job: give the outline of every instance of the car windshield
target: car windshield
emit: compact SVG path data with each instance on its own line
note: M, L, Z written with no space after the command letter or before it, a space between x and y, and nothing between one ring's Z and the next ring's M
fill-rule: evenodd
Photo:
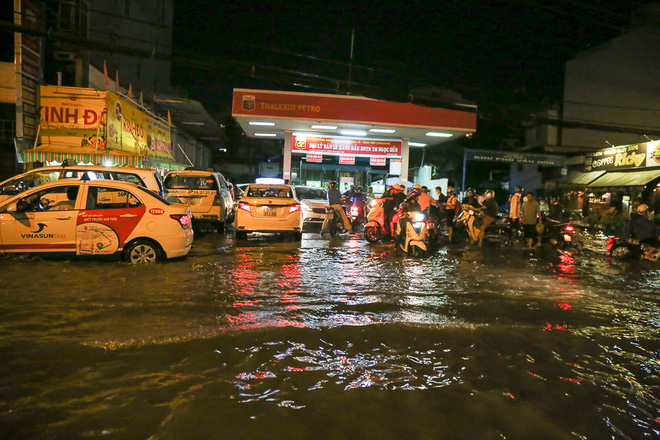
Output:
M249 186L247 197L280 198L292 198L291 190L287 188L273 187L257 187Z
M213 176L209 175L185 175L169 174L165 179L164 184L165 188L169 190L183 189L196 190L217 190L218 188L217 183Z
M32 188L57 179L59 178L60 170L44 170L38 172L30 173L16 177L3 183L0 189L0 193L3 195L7 195L12 196Z
M295 190L297 195L300 200L314 199L318 199L325 200L326 198L326 190L322 188L298 187L296 187Z

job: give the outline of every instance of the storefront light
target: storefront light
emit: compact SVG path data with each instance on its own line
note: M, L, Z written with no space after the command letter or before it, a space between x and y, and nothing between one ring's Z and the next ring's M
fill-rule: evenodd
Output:
M253 135L257 136L262 137L275 137L278 135L275 133L256 133Z
M358 130L345 129L340 131L340 133L343 135L356 136L366 136L367 132L363 130Z
M393 129L381 129L373 128L375 129L370 129L369 132L382 133L387 133L389 134L394 133L397 131Z
M454 135L450 133L438 132L428 132L427 131L426 136L435 137L441 137L446 138L451 137Z
M258 126L273 126L276 124L273 122L263 122L255 121L251 121L250 120L249 125Z
M428 144L424 143L414 142L409 142L408 144L409 146L418 147L424 147Z
M338 128L337 126L327 125L312 125L311 128L316 129L329 130L333 130Z

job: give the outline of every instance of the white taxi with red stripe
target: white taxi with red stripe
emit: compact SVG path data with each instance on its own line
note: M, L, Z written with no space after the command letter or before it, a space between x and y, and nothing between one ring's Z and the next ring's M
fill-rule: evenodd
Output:
M185 205L172 204L145 188L129 182L106 181L59 180L41 185L0 203L0 252L6 253L25 252L52 252L85 255L102 255L121 254L125 259L134 263L148 263L163 258L173 258L186 255L190 250L193 238L190 209Z
M290 185L250 184L245 190L244 194L239 201L236 213L235 229L237 238L246 238L249 232L286 233L292 233L297 239L301 238L303 222L303 217L300 203Z

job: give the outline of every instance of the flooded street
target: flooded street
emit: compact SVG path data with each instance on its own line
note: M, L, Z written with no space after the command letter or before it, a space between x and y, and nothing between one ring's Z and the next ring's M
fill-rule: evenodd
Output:
M407 438L412 439L655 439L660 437L660 263L609 261L600 242L576 254L543 249L448 247L423 260L393 252L391 245L370 245L360 236L321 239L318 234L304 233L302 243L265 238L235 241L233 233L197 236L189 257L148 267L108 261L43 259L31 257L0 257L0 415L2 439L220 439L224 438L277 439Z

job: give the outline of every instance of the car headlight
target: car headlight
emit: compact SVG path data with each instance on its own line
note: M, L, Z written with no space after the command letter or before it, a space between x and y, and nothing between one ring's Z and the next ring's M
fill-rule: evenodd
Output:
M422 222L425 220L425 216L423 213L417 212L413 214L413 220L416 222Z
M313 211L312 208L306 205L302 205L302 210L304 211L311 212Z

